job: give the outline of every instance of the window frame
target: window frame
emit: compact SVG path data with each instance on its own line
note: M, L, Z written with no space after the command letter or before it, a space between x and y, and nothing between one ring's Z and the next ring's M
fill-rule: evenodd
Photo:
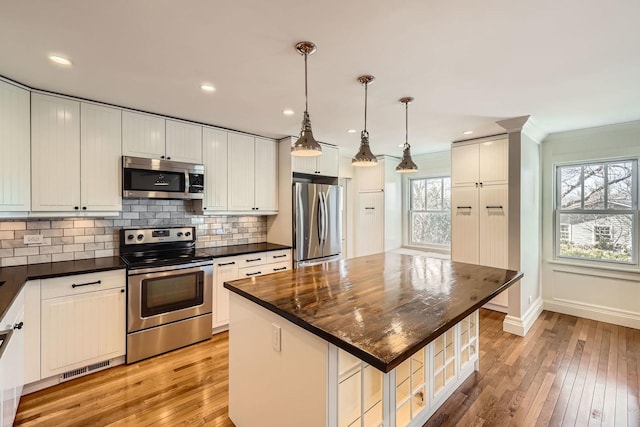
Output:
M638 267L638 222L639 218L638 209L639 204L638 171L638 157L625 157L616 159L592 159L575 162L559 163L554 165L554 180L553 188L554 192L553 219L554 260L559 261L565 260L582 263L589 265L593 264L600 265L610 265ZM631 262L571 256L560 254L561 244L561 226L565 224L559 221L562 214L607 215L631 215L632 219L631 232ZM623 162L631 162L632 166L631 176L632 180L632 205L630 209L584 209L584 177L581 177L582 192L580 209L562 209L561 194L561 169L569 167L581 167L593 165L622 163ZM605 188L604 200L608 201L608 183L605 175ZM595 243L595 229L592 237ZM570 228L570 238L572 233Z
M409 246L427 248L433 248L437 250L450 250L451 246L451 196L452 184L451 175L439 175L433 176L412 177L408 178L408 190L409 194L408 201L408 224L407 229L408 235L407 242ZM445 213L449 215L449 244L442 244L417 242L413 240L413 224L412 217L414 212L427 214L432 213ZM449 179L449 207L445 209L435 210L427 209L426 192L426 181L433 180L443 180L445 179ZM424 201L425 209L421 210L413 210L413 192L412 190L414 181L425 181L425 199ZM444 201L444 185L441 185L441 200Z

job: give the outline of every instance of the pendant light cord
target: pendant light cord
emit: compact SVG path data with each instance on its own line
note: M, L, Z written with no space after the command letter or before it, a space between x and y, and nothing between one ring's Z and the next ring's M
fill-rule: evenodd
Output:
M308 54L306 53L304 54L305 74L305 113L309 112L308 111L308 105L307 82L307 60Z
M365 95L364 122L364 132L367 133L367 125L366 127L367 121L367 94L368 84L366 83L364 83L365 89Z
M406 123L405 130L405 148L409 145L408 142L408 103L409 102L405 103L405 118L406 116L405 125Z

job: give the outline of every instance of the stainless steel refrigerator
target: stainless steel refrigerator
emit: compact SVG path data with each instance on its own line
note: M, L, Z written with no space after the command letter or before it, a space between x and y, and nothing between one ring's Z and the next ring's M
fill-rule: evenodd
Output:
M341 251L342 239L342 187L337 185L314 184L308 183L295 183L293 189L294 225L294 258L297 266L307 265L339 259Z

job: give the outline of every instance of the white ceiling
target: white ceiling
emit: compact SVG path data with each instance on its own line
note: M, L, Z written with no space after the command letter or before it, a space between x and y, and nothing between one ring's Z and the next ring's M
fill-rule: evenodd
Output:
M474 130L472 137L502 132L495 120L531 114L542 131L555 132L640 119L640 24L640 0L553 0L523 1L505 0L269 0L136 0L0 0L0 74L29 86L272 137L298 134L304 106L304 61L292 48L301 39L317 43L318 51L309 58L309 110L316 139L340 145L343 155L355 154L363 124L364 89L355 79L361 74L373 74L377 79L369 89L368 129L373 153L401 155L398 145L404 141L404 107L399 98L412 95L416 99L409 107L409 139L414 154L446 150L451 141L464 139L463 131ZM71 69L52 64L46 57L56 52L73 60ZM212 94L204 94L199 87L202 82L212 82L218 90ZM296 110L289 118L281 113L286 106ZM347 134L348 128L358 129L358 133Z

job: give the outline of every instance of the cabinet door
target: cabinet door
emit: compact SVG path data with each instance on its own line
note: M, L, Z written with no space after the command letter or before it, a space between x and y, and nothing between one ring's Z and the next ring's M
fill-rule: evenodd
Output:
M13 302L1 322L0 330L12 329L13 333L7 346L4 350L0 364L0 380L2 415L2 426L12 426L17 410L24 382L24 360L25 356L24 337L24 323L18 328L15 327L24 321L24 293L22 290Z
M122 207L121 166L121 110L87 103L81 103L81 174L80 178L82 210L95 211L120 211Z
M379 160L377 166L353 168L355 169L357 191L381 191L384 187L384 160Z
M291 156L292 166L292 172L298 173L311 174L316 174L317 170L317 156ZM325 154L323 153L320 157Z
M228 153L227 132L220 130L209 128L203 128L203 162L205 166L205 199L203 205L203 209L209 211L222 211L227 210L228 158Z
M29 91L0 81L0 211L30 211L30 198L31 194L30 177L31 163L30 154L30 98Z
M215 289L214 296L215 294L213 321L213 326L214 328L227 325L229 321L229 291L224 286L224 282L238 279L238 261L234 258L221 258L215 260L215 268L214 266L215 276L214 283Z
M451 258L453 261L477 264L479 260L478 255L479 222L478 217L478 189L474 186L472 187L454 187L451 191L451 205L452 209L451 218Z
M31 152L32 188L32 211L72 211L80 209L80 106L79 102L51 96L33 93L31 98L32 104L32 148Z
M452 186L474 186L479 180L479 144L471 144L469 145L454 145L451 150L451 176Z
M362 256L384 252L384 192L358 193L358 206L357 223L356 256Z
M122 114L122 150L124 155L147 158L165 159L165 119L145 114L123 111Z
M203 162L202 144L202 126L170 120L166 120L166 155L168 160L200 164Z
M483 142L479 144L479 180L484 185L508 183L508 138L499 140Z
M499 268L508 268L508 188L506 184L489 186L483 185L479 192L479 205L478 209L479 219L479 263L483 265Z
M338 177L339 173L339 150L337 147L324 144L320 144L322 145L322 155L317 158L317 169L320 174L324 176Z
M126 337L125 314L126 294L123 287L100 291L43 300L41 304L42 309L41 362L41 376L45 378L101 361L124 355Z
M254 138L249 136L229 132L228 137L228 209L231 211L255 211L254 195L255 181L254 144Z
M278 210L277 187L277 143L273 140L259 138L255 138L255 207L262 212L274 212Z

